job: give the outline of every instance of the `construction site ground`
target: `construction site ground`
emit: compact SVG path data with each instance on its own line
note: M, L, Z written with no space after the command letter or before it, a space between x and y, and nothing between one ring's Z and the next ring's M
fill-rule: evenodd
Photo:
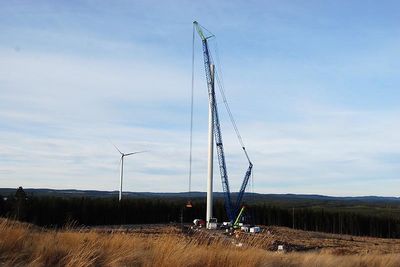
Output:
M394 253L400 253L400 239L379 238L354 236L307 231L295 230L286 227L268 226L261 226L262 230L260 233L250 233L240 232L229 235L223 230L209 230L202 228L198 228L192 229L191 225L169 224L147 224L145 225L130 225L110 227L97 227L89 229L101 232L123 232L136 235L145 235L150 237L168 234L176 235L180 235L184 238L188 238L199 244L209 244L213 242L221 242L238 247L251 247L264 249L270 251L278 251L278 247L283 248L282 253L299 252L326 252L332 254L342 255L351 254L366 254L375 253L379 254Z

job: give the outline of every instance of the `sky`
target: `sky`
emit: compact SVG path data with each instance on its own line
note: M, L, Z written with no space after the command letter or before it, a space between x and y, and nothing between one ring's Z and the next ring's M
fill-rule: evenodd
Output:
M124 190L143 192L188 192L193 20L197 21L217 37L209 42L224 84L226 95L254 167L254 177L249 190L259 193L289 193L343 196L400 196L400 74L400 3L396 1L205 1L34 1L0 1L0 187L118 190L120 157L112 142L124 152L144 150L148 152L125 158ZM192 191L205 191L207 167L207 90L202 60L201 39L195 37L193 158ZM219 94L218 97L231 192L239 189L247 164ZM214 186L216 191L222 191L217 161L215 157Z

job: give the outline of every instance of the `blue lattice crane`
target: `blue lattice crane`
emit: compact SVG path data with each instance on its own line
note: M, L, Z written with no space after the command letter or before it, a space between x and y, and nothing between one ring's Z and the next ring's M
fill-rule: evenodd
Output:
M216 96L214 88L214 75L212 71L213 67L212 56L211 58L208 43L208 39L209 39L215 36L211 34L206 35L203 27L199 25L196 21L193 22L194 26L202 41L205 72L206 76L210 106L212 110L213 129L218 158L220 172L225 201L225 206L228 219L232 223L236 220L240 211L243 198L249 179L252 173L253 165L249 157L242 140L224 95L223 94L224 102L226 104L228 112L242 148L248 161L249 165L244 177L241 187L235 202L233 203L230 189L225 157L222 137L219 117Z

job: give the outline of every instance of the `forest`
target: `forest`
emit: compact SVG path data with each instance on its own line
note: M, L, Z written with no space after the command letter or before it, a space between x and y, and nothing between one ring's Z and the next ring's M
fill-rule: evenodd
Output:
M73 225L78 227L101 225L172 223L189 223L196 218L203 218L205 209L205 198L192 198L193 207L189 208L185 206L187 199L171 198L126 198L120 202L114 197L102 198L90 197L28 196L20 187L15 193L7 196L0 196L0 216L28 222L45 227L56 228ZM243 220L247 223L261 225L281 226L310 231L316 231L332 233L389 238L400 238L400 220L398 212L390 212L384 208L379 208L372 204L368 207L350 208L342 205L333 207L329 205L308 206L290 205L286 203L260 201L256 202L252 201L246 205L246 211ZM214 216L221 222L227 220L223 201L216 199L214 207Z

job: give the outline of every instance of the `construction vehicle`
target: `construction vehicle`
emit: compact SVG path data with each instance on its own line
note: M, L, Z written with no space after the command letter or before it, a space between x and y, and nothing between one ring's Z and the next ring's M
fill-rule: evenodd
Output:
M200 219L194 219L193 223L194 227L199 228L204 228L206 223L204 220Z
M210 105L212 109L213 121L213 130L214 134L222 185L224 196L224 202L227 216L231 225L234 226L236 222L242 213L244 208L241 209L242 200L250 177L252 173L253 165L246 150L231 112L227 103L223 89L217 77L217 81L219 85L224 102L242 149L247 159L249 164L235 202L233 202L230 189L226 163L220 123L216 97L216 94L214 88L214 65L213 60L210 54L208 42L209 39L215 36L199 24L198 22L194 21L193 25L201 39L202 43L204 63Z
M239 229L242 225L239 225L239 223L241 219L243 213L245 209L245 206L243 206L240 211L232 227L235 229Z
M228 229L232 228L232 226L231 222L224 222L220 225L220 229Z

